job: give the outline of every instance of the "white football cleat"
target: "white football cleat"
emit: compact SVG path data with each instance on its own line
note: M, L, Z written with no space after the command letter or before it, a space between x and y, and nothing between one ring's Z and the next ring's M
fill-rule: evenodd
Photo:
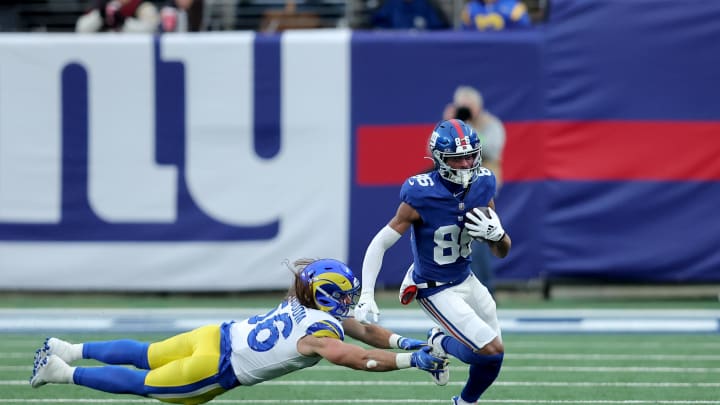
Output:
M43 349L40 349L36 355L36 364L34 365L33 374L30 379L30 383L33 388L38 388L48 383L68 383L72 381L73 369L68 365L59 357L55 355L47 355ZM38 355L40 356L38 360Z
M445 359L449 358L448 357L447 353L443 348L441 344L442 338L446 336L438 327L433 327L428 333L428 345L432 348L431 352L434 356ZM429 371L433 380L437 385L444 386L449 382L450 372L449 366L446 363L443 368L435 371Z
M61 358L64 362L69 364L75 361L80 359L82 357L82 353L77 353L78 351L73 347L74 345L70 343L60 339L53 337L51 337L45 340L45 349L48 355L56 355Z
M47 348L48 347L44 346L35 351L33 367L33 376L34 376L37 370L40 365L47 361Z

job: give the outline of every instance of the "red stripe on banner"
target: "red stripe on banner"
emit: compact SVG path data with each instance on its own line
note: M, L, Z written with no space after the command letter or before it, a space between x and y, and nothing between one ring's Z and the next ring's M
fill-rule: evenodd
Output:
M546 121L540 122L506 123L507 141L503 157L503 175L505 181L562 180L647 180L674 181L690 180L709 181L720 180L720 122L685 122ZM423 171L432 165L425 157L427 141L432 130L432 124L393 126L363 126L358 129L357 146L357 184L362 185L399 185L409 176Z
M545 179L574 180L658 180L662 181L685 180L720 180L720 122L645 122L553 121L506 125L508 135L503 164L505 181Z
M356 165L356 181L358 185L365 186L399 185L403 183L406 178L425 171L433 166L427 152L427 144L435 124L415 124L417 125L360 126L357 131Z
M538 122L526 122L524 123L505 123L506 135L506 144L503 152L502 171L504 182L510 181L531 180L543 180L545 177L544 162L545 155L544 150L545 136L552 131L545 130L545 124Z

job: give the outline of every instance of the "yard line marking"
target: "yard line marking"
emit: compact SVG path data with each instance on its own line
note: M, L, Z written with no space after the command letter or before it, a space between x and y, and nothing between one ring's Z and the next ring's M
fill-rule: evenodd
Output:
M535 371L546 372L550 371L569 372L617 372L676 373L720 373L720 368L698 367L625 367L583 366L502 366L502 372ZM302 372L324 371L337 371L342 370L353 371L342 366L326 365L320 365L307 368L302 370ZM469 367L462 365L460 366L450 366L450 370L466 371ZM404 369L403 371L410 371L413 369Z
M616 373L621 372L646 373L720 373L720 368L698 367L633 367L577 366L503 366L502 373L511 372L520 372L531 371L546 372L550 371L559 372L588 372L592 373L601 372L612 372ZM314 366L302 370L302 372L335 371L344 370L342 371L354 372L351 369L340 366ZM32 371L32 365L26 366L0 366L0 371ZM466 366L449 366L451 370L463 371L469 368Z
M549 371L574 372L633 372L656 373L716 373L720 372L720 368L690 367L611 367L595 366L591 367L539 366L511 366L509 367L503 367L503 371L540 371L544 372Z
M603 349L603 350L607 348L607 342L590 342L586 343L570 342L534 341L514 341L508 343L506 346L514 348L516 347L531 348L559 348L566 349L575 347L585 349L593 347L598 347ZM720 343L708 342L694 343L696 342L690 342L694 348L698 348L720 350ZM643 343L642 347L637 349L667 349L669 342L652 342L648 343Z
M518 381L497 381L492 385L509 386L534 386L557 387L611 387L646 388L650 387L655 388L711 388L720 387L720 383L708 382L689 383L667 382L538 382L530 381L526 382ZM463 381L457 385L464 385Z
M566 353L559 354L548 353L505 353L505 359L558 360L624 360L673 361L691 360L706 361L720 361L720 354L716 355L705 354L701 355L671 354L600 354ZM27 358L32 359L34 353L30 351L24 352L0 352L0 358Z
M256 309L198 308L193 310L186 308L167 309L153 308L97 308L93 309L59 308L13 309L0 309L0 330L32 333L66 331L146 331L174 333L184 331L210 323L220 323L228 319L243 319L259 313L265 313L268 309ZM592 333L613 331L620 332L645 332L652 331L660 333L684 331L690 333L717 333L720 311L699 309L677 310L668 309L656 310L600 309L510 310L498 309L500 325L505 332L562 332L575 331L585 333ZM434 324L419 310L398 309L384 311L383 326L396 331L424 333Z
M667 382L561 382L514 381L513 381L496 381L492 386L534 386L557 387L632 387L645 388L649 387L658 388L711 388L720 387L720 383L689 383ZM311 381L299 380L297 381L269 381L262 384L267 385L290 386L303 386L307 385L320 386L402 386L408 385L415 386L432 386L432 382L384 381ZM466 385L464 381L458 381L454 382L450 382L449 385L462 386Z
M32 366L28 366L22 365L23 366L17 365L19 366L0 366L0 371L32 371Z
M712 382L693 382L689 383L681 382L557 382L549 381L545 382L541 381L496 381L492 386L529 386L552 387L614 387L637 388L715 388L720 387L720 383ZM406 381L399 380L387 381L333 381L329 380L319 381L294 380L292 381L268 381L263 383L263 385L270 386L433 386L432 382ZM12 386L29 384L27 380L0 380L0 385ZM465 381L457 381L455 382L450 382L449 385L464 386Z
M0 352L0 358L6 358L4 359L11 358L15 359L20 358L27 358L32 359L34 355L34 352L32 352L28 350L29 351L19 352Z

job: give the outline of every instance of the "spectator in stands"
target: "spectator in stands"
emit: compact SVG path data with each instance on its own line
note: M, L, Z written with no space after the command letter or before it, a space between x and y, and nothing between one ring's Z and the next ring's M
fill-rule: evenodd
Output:
M450 25L447 17L435 0L384 0L377 10L371 16L371 25L376 28L397 29L408 29L427 30L448 29Z
M315 12L305 11L298 10L297 3L295 0L286 0L283 8L279 9L273 8L269 8L263 12L263 14L259 29L262 32L269 33L280 32L289 29L306 29L319 28L323 25L319 14Z
M161 28L162 32L197 32L203 30L203 16L204 0L168 0L162 8L160 13L161 17Z
M455 91L452 102L445 108L443 119L457 118L465 122L474 128L480 137L481 147L482 166L488 168L496 175L496 197L502 185L502 169L501 162L506 136L504 126L500 119L485 109L482 94L476 89L469 86L459 86ZM474 240L471 245L472 251L471 255L472 261L470 265L471 269L475 275L488 289L494 296L495 284L491 253L487 243Z
M93 0L89 10L77 19L75 30L82 33L109 31L114 31L146 33L152 33L157 31L159 21L159 17L157 9L153 3L149 1L135 0Z
M507 29L531 27L531 20L525 3L521 0L469 0L461 12L461 18L464 29L483 31L497 31Z
M234 30L236 25L237 11L239 0L205 0L203 15L203 26L202 30Z

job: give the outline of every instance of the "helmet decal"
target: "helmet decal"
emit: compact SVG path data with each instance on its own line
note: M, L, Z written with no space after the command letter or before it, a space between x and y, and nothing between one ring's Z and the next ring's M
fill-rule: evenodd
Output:
M342 319L348 317L350 311L355 305L359 296L360 283L348 266L341 262L333 259L321 259L313 262L307 265L300 274L301 279L310 285L312 290L315 303L320 310L327 312L338 319Z
M466 136L465 135L463 130L459 123L461 122L461 121L454 119L449 121L453 126L457 132L458 136L456 140L457 146L459 148L465 148L469 147L469 144Z

